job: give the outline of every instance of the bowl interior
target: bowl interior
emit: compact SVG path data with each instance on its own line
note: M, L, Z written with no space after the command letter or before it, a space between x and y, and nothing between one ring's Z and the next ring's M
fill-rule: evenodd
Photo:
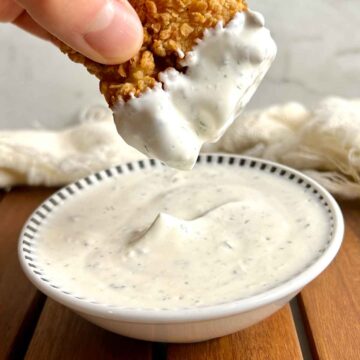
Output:
M75 295L51 282L39 267L36 254L36 241L39 230L49 215L65 202L70 201L78 193L85 192L89 188L109 179L124 176L130 172L139 172L145 169L158 168L163 166L160 162L152 159L139 161L117 166L91 175L63 188L50 197L34 211L23 228L19 242L19 255L21 264L27 276L38 288L49 296L64 304L78 311L111 318L117 317L135 322L138 318L160 321L176 320L190 318L204 319L215 316L228 315L238 312L250 310L257 307L277 300L299 290L324 270L335 256L340 246L343 235L344 227L341 212L336 202L328 192L313 180L299 172L284 166L274 163L249 157L217 154L199 155L198 162L215 166L229 166L249 168L283 178L312 193L313 198L325 209L328 219L328 236L325 245L307 266L287 280L261 293L248 298L226 303L197 308L192 308L176 310L166 310L142 309L127 307L120 307L89 300Z

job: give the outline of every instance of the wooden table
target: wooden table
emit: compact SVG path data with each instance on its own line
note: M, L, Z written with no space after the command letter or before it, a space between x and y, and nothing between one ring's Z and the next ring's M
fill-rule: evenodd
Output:
M17 240L22 226L26 219L38 204L54 191L53 189L37 188L19 188L7 193L0 193L0 359L67 359L174 360L209 360L256 359L292 360L303 359L360 360L360 202L342 202L341 206L345 214L346 224L346 234L344 243L337 258L325 272L302 291L295 301L264 321L250 328L229 336L203 343L179 345L150 343L130 339L113 334L91 324L45 296L35 289L25 277L20 268L17 258Z

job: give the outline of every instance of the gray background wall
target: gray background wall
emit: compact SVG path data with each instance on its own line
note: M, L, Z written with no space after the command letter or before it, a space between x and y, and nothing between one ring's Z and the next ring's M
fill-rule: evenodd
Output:
M360 96L360 0L249 0L251 7L262 12L266 16L267 26L271 29L279 48L279 52L276 62L248 108L261 107L275 103L280 103L292 100L300 101L310 106L323 97L329 95L339 95L351 97ZM99 93L97 81L80 66L72 63L53 46L29 35L11 25L0 24L0 128L45 127L58 128L75 121L82 108L95 104L105 104Z

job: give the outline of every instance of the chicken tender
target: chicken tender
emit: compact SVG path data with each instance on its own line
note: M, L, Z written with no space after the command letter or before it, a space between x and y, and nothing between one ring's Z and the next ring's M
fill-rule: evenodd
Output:
M89 72L97 76L100 80L100 90L111 107L121 100L127 101L133 96L138 97L148 88L153 88L158 81L158 74L171 66L179 71L186 71L180 63L185 54L190 51L196 43L197 39L201 39L205 29L215 27L217 23L221 21L226 25L237 12L245 11L247 7L245 0L128 0L138 14L143 25L144 35L144 41L141 49L138 54L128 61L119 65L105 65L92 61L61 42L60 47L74 62L84 64Z

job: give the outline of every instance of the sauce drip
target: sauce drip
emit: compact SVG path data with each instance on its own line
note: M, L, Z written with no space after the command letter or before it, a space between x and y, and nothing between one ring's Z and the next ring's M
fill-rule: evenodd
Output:
M224 27L220 24L214 29L206 30L203 38L183 60L183 65L187 67L186 73L182 73L172 68L161 73L159 77L162 84L144 93L141 97L117 104L113 109L116 126L119 133L127 143L146 155L160 160L172 167L180 169L191 169L194 165L201 148L204 143L217 141L240 113L251 98L268 70L276 54L276 46L264 24L264 19L259 13L248 11L239 13Z

